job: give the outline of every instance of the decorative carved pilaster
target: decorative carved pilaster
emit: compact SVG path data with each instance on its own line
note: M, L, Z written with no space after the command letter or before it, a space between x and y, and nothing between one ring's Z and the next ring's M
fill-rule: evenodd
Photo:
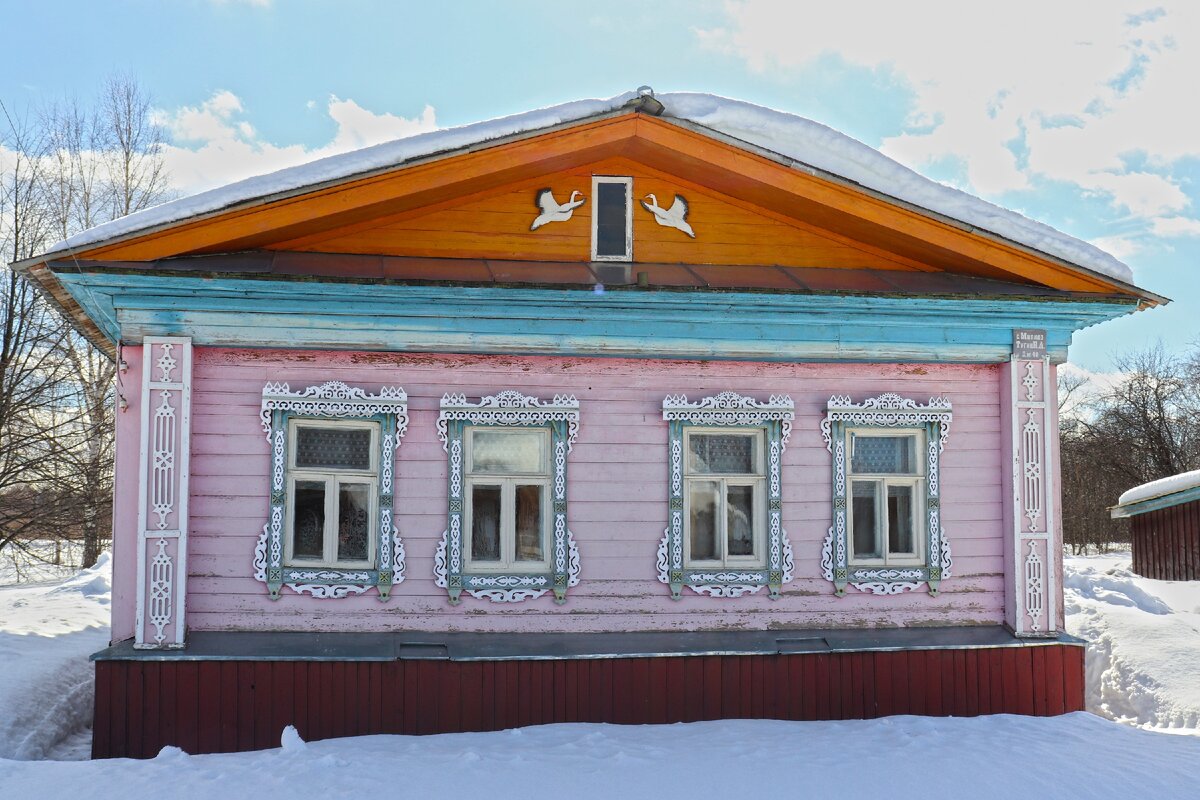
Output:
M187 567L188 482L190 434L190 405L192 350L190 339L178 337L148 337L143 341L140 405L140 443L136 617L134 646L138 648L178 648L184 646L186 626L184 617Z
M1007 380L1003 386L1006 426L1010 430L1011 476L1006 519L1011 520L1009 552L1006 556L1008 622L1018 636L1056 636L1058 588L1056 564L1057 542L1053 448L1054 413L1052 375L1048 359L1044 358L1014 358L1007 367Z

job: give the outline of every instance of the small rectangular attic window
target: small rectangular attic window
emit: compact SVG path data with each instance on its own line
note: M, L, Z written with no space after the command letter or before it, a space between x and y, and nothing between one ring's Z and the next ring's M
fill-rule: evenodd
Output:
M593 176L593 195L594 201L592 242L592 261L630 261L632 257L632 179L627 177Z

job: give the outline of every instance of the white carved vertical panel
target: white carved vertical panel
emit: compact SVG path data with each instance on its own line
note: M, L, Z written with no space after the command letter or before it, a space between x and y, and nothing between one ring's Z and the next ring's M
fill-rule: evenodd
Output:
M138 570L135 648L176 648L184 645L186 626L184 617L187 567L187 515L190 433L190 405L192 350L190 339L179 337L145 337L143 344L143 368L140 407L141 426L140 441L138 528Z
M1013 604L1011 623L1016 633L1022 636L1056 636L1058 587L1056 564L1056 520L1054 504L1054 469L1052 440L1054 413L1049 360L1044 359L1015 359L1010 363L1008 384L1012 463L1011 515L1012 525L1010 587Z

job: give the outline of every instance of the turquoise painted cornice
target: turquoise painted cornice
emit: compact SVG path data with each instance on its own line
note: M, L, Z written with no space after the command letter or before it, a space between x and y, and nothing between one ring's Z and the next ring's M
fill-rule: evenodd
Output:
M535 354L770 360L997 362L1010 358L1012 328L1045 328L1051 359L1064 361L1072 332L1134 311L1136 300L955 298L655 290L620 287L599 291L588 289L263 280L63 270L56 276L111 340L137 344L144 336L187 335L196 345L427 352Z

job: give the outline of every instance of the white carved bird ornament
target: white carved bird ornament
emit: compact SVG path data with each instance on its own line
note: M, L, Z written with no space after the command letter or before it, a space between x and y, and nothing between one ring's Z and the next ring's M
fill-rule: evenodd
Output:
M584 204L586 200L579 191L572 191L570 198L565 204L560 204L556 201L550 188L543 188L536 194L536 204L542 211L531 224L530 231L535 230L544 225L553 222L561 222L569 220L572 216L574 209Z
M678 229L690 237L695 238L693 230L686 220L688 213L688 204L683 196L676 194L672 206L668 209L661 208L654 193L645 196L650 202L644 199L641 203L654 217L659 225Z

